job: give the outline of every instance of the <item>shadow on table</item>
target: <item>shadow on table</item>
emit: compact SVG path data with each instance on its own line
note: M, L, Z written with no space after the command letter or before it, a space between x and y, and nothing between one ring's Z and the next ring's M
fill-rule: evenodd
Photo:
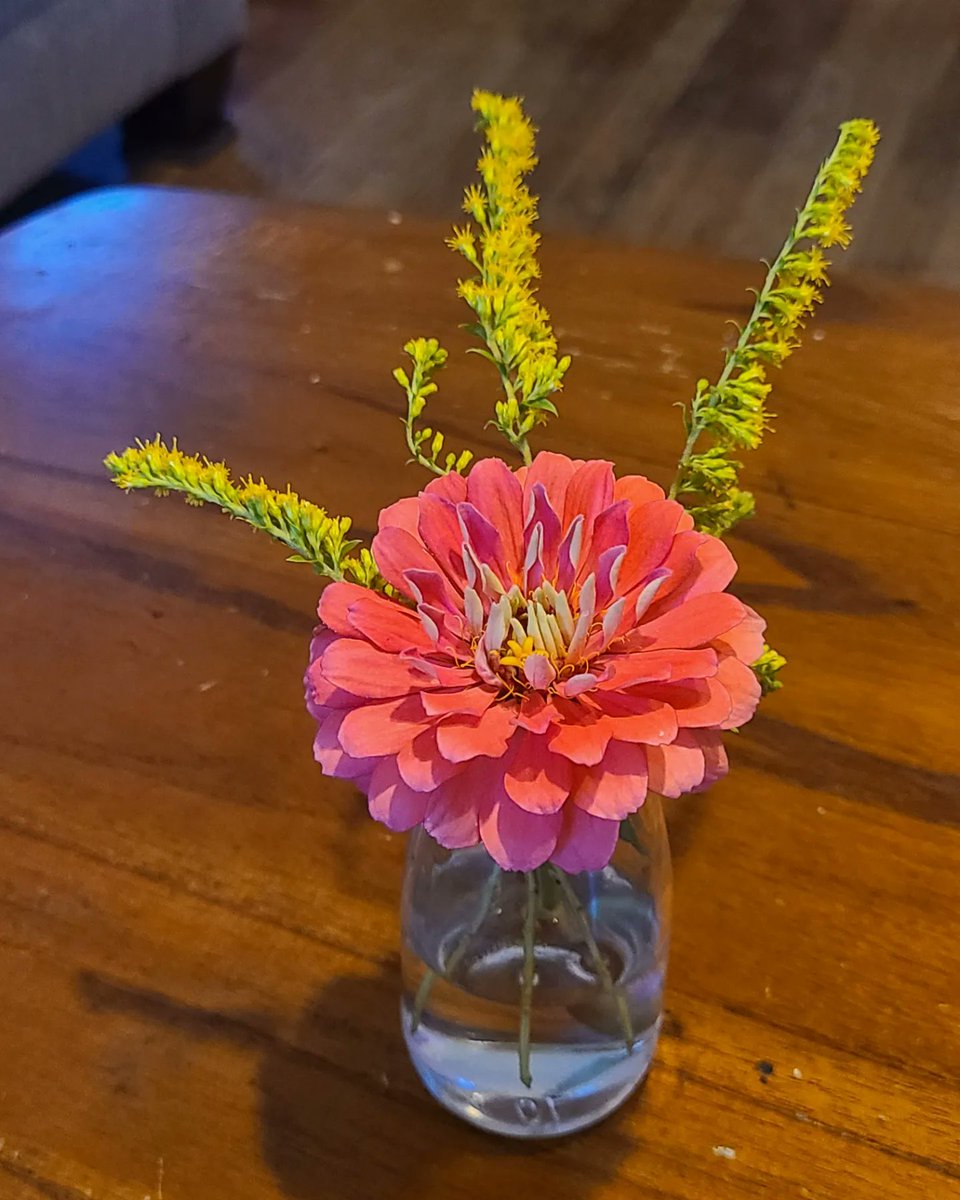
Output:
M561 1141L519 1142L496 1138L469 1127L444 1111L423 1089L406 1054L398 1019L398 973L395 966L384 966L375 977L338 977L322 990L304 1014L290 1043L278 1042L262 1061L260 1075L263 1156L285 1194L295 1200L328 1200L328 1196L412 1198L430 1194L470 1195L499 1186L515 1195L550 1195L552 1200L581 1200L616 1175L622 1160L639 1145L627 1126L636 1124L641 1097L632 1098L623 1110L593 1130Z

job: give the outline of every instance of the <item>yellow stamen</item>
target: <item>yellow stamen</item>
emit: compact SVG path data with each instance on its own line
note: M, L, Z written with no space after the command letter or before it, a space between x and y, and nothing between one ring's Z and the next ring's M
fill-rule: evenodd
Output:
M509 653L499 659L500 666L509 666L522 668L527 657L535 651L534 639L528 635L521 643L513 639L508 640L507 645Z

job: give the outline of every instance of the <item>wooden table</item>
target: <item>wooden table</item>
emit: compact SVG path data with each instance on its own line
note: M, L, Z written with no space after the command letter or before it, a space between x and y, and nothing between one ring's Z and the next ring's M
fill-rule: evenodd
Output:
M710 794L671 804L678 895L665 1036L646 1090L606 1124L568 1142L522 1146L494 1140L454 1121L424 1094L407 1061L398 1026L397 904L404 842L368 820L360 798L313 765L300 685L318 582L258 535L173 501L119 495L98 465L103 453L156 430L301 491L370 530L379 507L424 483L401 447L401 393L389 376L408 335L439 333L454 352L465 346L453 291L456 268L437 227L175 192L124 190L90 195L0 237L0 603L3 667L0 774L0 1196L5 1200L239 1200L512 1196L913 1200L958 1196L960 741L956 734L960 409L960 298L866 279L835 285L811 339L777 385L778 431L749 463L761 515L737 534L741 594L769 617L771 639L791 660L786 686L733 744L734 773ZM681 438L676 409L700 374L715 371L726 318L741 316L755 267L554 240L544 251L544 295L574 361L559 420L539 443L666 479ZM434 413L456 441L499 453L483 423L494 401L494 378L479 359L453 354Z

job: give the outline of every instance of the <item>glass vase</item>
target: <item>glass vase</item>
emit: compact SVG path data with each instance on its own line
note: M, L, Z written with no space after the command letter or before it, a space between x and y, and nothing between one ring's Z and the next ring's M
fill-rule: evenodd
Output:
M570 875L549 864L529 873L500 871L483 847L446 851L419 828L410 836L402 901L403 981L402 1020L410 1056L426 1087L442 1105L472 1124L504 1136L547 1138L571 1133L603 1119L632 1093L649 1070L658 1035L669 940L671 876L669 847L659 799L651 796L623 828L615 855L605 869Z

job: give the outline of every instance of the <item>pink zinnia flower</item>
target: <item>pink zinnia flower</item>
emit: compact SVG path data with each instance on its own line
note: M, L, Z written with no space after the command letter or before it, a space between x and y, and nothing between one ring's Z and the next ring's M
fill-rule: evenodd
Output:
M432 481L419 496L400 500L382 512L373 551L381 572L407 604L343 581L331 584L322 595L306 681L308 707L319 724L314 753L326 773L353 780L368 796L371 814L396 831L422 825L448 849L482 843L500 866L528 871L549 860L569 872L603 867L614 852L621 820L641 807L648 789L669 797L706 786L728 769L720 732L750 720L760 697L759 684L749 665L761 655L763 620L725 589L737 567L722 541L693 530L690 515L655 484L638 475L615 479L612 464L541 453L530 467L513 472L498 458L479 461L466 479L453 473Z

